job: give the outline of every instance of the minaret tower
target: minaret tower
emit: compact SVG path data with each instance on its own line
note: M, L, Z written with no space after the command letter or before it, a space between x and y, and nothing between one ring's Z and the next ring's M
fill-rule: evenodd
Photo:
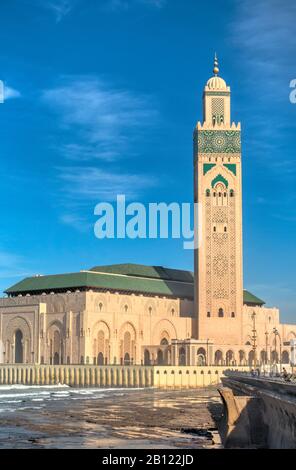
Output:
M241 141L240 124L231 123L230 100L230 88L219 75L218 59L215 54L213 76L208 81L203 92L203 122L197 124L194 135L195 202L200 203L198 226L200 241L200 245L195 252L195 306L197 317L197 338L201 340L210 339L217 344L241 344L242 328L243 288L242 275L242 196L241 173Z

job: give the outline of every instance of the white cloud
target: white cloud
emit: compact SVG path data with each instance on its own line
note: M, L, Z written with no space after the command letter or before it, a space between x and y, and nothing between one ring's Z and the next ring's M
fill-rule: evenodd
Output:
M256 79L256 86L265 88L265 97L271 87L274 94L275 83L288 83L289 73L294 70L293 60L296 50L296 37L295 33L296 11L296 3L292 1L288 1L283 5L282 0L256 0L256 8L250 8L250 0L239 0L237 3L237 15L234 22L230 26L232 40L235 46L240 48L244 56L236 57L240 64L244 64L247 73L252 80Z
M77 204L92 201L96 203L103 201L111 201L115 200L118 194L125 194L127 199L137 199L143 191L156 185L156 179L147 175L143 175L134 173L110 172L94 167L64 167L59 169L59 178L64 182L63 193L71 200L70 204Z
M153 7L159 9L163 8L166 4L168 0L106 0L104 6L107 9L113 11L127 10L138 5L139 6L148 6Z
M233 46L237 51L234 56L243 82L240 91L245 98L245 103L251 95L253 99L245 105L245 109L253 118L245 123L245 127L252 137L245 140L248 151L264 162L268 159L268 167L274 171L278 171L276 154L281 160L284 153L286 162L283 169L286 173L292 175L295 164L295 155L285 147L289 133L293 133L294 124L291 120L291 112L293 108L289 100L290 89L289 85L292 78L296 78L296 74L293 59L296 53L296 37L295 33L296 13L296 3L292 1L286 1L284 7L282 0L256 0L256 8L250 8L250 0L237 0L236 5L236 14L233 23L228 25L229 35Z
M17 90L4 84L4 88L3 86L4 92L4 100L6 100L14 98L19 98L21 95L21 93Z
M89 220L95 205L100 202L115 202L117 195L124 194L127 200L138 200L141 194L147 189L154 186L158 183L155 178L144 175L132 173L113 172L109 172L93 167L67 167L63 168L59 168L59 178L62 182L62 192L64 196L63 205L67 212L60 216L60 221L64 224L68 225L83 233L93 231L93 223Z
M64 224L74 228L80 232L83 233L89 232L93 230L93 224L92 224L85 218L75 213L65 213L67 214L62 214L60 217L60 221Z
M0 249L0 278L24 277L32 275L23 268L24 261L23 257Z
M91 159L115 160L122 156L130 155L132 145L138 138L143 136L147 129L153 125L158 118L158 114L153 105L152 99L146 96L140 95L124 89L118 89L108 86L99 79L87 78L74 78L65 81L55 88L44 91L43 100L48 105L59 115L61 125L75 135L73 140L61 146L61 150L67 158L84 161Z
M138 199L146 189L156 185L156 179L148 175L115 167L115 163L120 159L128 159L138 154L137 149L142 147L148 139L148 130L157 124L159 117L151 97L136 93L129 90L111 87L101 80L88 77L72 77L64 80L56 87L43 92L42 99L59 117L59 124L64 130L63 135L66 142L59 143L58 149L65 159L74 162L70 165L57 168L57 178L59 182L60 203L63 213L60 217L61 222L71 226L82 232L88 231L90 227L88 220L93 211L94 205L102 201L111 201L116 199L117 194L125 194L127 199ZM103 169L86 162L100 161L104 163Z
M57 23L59 22L66 16L70 13L75 6L79 0L33 0L34 4L43 8L49 11L53 14L55 18Z

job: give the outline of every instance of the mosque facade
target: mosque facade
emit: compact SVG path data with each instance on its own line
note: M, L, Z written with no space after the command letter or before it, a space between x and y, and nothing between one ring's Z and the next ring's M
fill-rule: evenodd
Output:
M194 273L158 266L146 266L134 264L122 264L94 267L74 273L29 277L8 288L0 302L0 363L129 365L133 364L152 365L249 365L275 363L289 364L291 357L291 340L296 340L296 325L281 324L278 308L266 307L265 302L243 288L242 193L241 125L231 122L231 89L219 75L218 62L215 57L214 74L208 81L203 92L203 120L197 124L194 133L194 197L202 209L200 213L201 243L194 256Z

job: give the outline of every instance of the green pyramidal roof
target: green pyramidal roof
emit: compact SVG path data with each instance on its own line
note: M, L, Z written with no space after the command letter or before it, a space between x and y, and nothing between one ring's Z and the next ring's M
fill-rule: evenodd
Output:
M265 302L248 291L246 290L245 289L243 294L244 304L252 306L261 306L265 304Z
M176 297L193 299L194 293L194 281L193 272L168 268L160 266L148 266L136 264L116 264L107 266L96 266L87 271L54 275L37 276L24 279L6 290L5 293L9 295L50 293L51 292L63 292L69 290L82 290L90 288L122 292L130 292L141 293L144 295L155 295ZM244 290L244 304L252 306L262 306L265 302L249 292Z

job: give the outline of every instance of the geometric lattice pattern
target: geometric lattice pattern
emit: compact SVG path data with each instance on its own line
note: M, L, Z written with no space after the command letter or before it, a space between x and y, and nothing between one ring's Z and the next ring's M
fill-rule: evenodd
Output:
M220 117L224 116L224 99L222 98L213 98L211 102L212 112L212 116L220 116Z
M202 131L202 130L198 132L198 153L241 153L241 135L240 131L236 131L208 130Z

